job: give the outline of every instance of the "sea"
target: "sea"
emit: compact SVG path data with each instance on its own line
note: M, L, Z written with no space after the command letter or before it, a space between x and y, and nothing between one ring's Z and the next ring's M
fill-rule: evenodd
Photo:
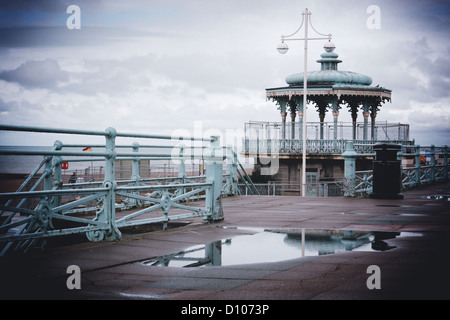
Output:
M0 151L0 174L8 173L21 174L30 174L41 163L44 158L42 155L2 155ZM91 168L95 172L101 171L101 167L104 166L104 161L93 161L89 160L88 151L86 151L86 161L78 162L73 161L68 163L68 168L63 170L63 175L70 174L75 171L80 172L85 172ZM176 161L164 160L152 160L148 163L150 171L165 173L176 172L178 168ZM0 150L15 150L38 151L50 151L53 147L43 146L0 146ZM186 171L200 174L200 170L204 169L204 163L197 159L195 160L186 162ZM153 148L151 153L170 154L171 149L163 148ZM103 152L105 148L96 148L92 147L91 152ZM244 161L240 160L245 168L252 168L254 164L248 164ZM78 159L81 157L63 157L67 160L74 159ZM70 148L70 151L82 151L82 149ZM39 172L43 171L42 167ZM118 169L116 165L116 172Z
M24 174L31 173L42 161L44 156L26 155L0 155L0 173L17 173ZM1 149L6 150L10 150L17 151L15 150L38 151L47 151L51 150L51 147L41 146L1 146Z
M29 174L41 163L44 158L42 155L4 155L0 154L0 173L6 173ZM63 174L70 174L75 171L83 171L90 170L87 168L94 168L95 171L99 170L100 166L104 168L104 161L96 161L88 156L90 152L86 151L86 161L69 161L67 169L63 169ZM0 146L0 150L27 151L49 151L53 148L46 146ZM155 170L166 167L166 170L174 170L176 165L167 160L151 160L151 165ZM170 149L163 149L159 150L154 150L153 153L159 153L170 154ZM91 152L104 152L104 148L91 148ZM66 156L64 160L79 159L81 157L70 157ZM71 148L70 151L82 151L81 147L77 149ZM42 168L37 172L42 172L44 168Z

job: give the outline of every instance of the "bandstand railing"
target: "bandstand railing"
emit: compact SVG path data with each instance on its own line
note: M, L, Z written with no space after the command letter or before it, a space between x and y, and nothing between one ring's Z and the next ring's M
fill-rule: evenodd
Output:
M355 152L360 153L373 153L373 145L380 143L390 143L413 146L413 142L409 141L385 140L350 140L352 139L331 140L317 139L319 140L308 139L306 142L306 151L308 154L335 155L340 155L344 152L348 142L353 142ZM302 154L302 140L294 139L244 139L243 143L244 147L243 152L248 155L254 155L265 154L269 155L278 154L282 155L297 154Z
M76 130L0 125L0 130L26 132L35 134L46 133L104 138L105 143L88 145L91 151L69 151L74 148L79 150L87 145L62 144L58 139L51 150L38 151L34 150L0 148L0 155L44 156L39 164L16 191L0 193L0 257L12 252L23 252L49 237L80 233L85 233L90 241L121 240L121 228L159 222L166 228L169 221L202 216L203 222L211 222L223 220L221 196L238 193L237 184L238 166L237 157L231 148L220 147L218 137L205 138L177 137L117 132L113 127L102 131ZM69 163L82 161L99 162L103 165L103 181L97 181L63 183L62 169ZM178 177L140 178L139 162L144 159L155 160L169 159L179 163ZM186 176L185 161L191 159L203 159L206 167L206 175ZM136 143L116 144L118 138L125 140L132 138L146 140L170 140L180 143L176 146L156 145L148 145ZM116 163L120 160L131 161L132 166L130 179L117 179L116 174ZM146 151L150 148L167 148L172 152L160 153ZM191 141L195 143L191 148L183 144ZM200 198L205 200L194 204L191 200ZM222 171L224 160L227 161L226 172Z
M302 189L300 182L278 181L270 181L266 183L256 183L254 184L260 195L277 196L301 196ZM305 190L307 196L316 197L338 197L343 196L343 181L340 179L335 181L327 181L307 182ZM248 188L243 184L238 184L238 188L241 189L241 195L251 195Z

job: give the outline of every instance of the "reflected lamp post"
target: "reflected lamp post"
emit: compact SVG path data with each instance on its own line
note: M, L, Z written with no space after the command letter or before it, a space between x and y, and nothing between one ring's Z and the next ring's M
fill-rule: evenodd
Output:
M278 52L281 54L285 54L289 49L289 48L285 41L300 40L304 40L304 70L303 93L303 114L302 137L302 184L301 188L303 197L306 196L305 190L306 184L306 120L307 98L307 58L308 40L319 40L328 39L329 43L328 46L333 47L335 46L331 43L331 34L326 35L318 32L312 25L310 17L312 13L307 8L302 14L302 22L300 26L295 32L287 36L281 35L281 43L277 47ZM308 26L310 26L320 37L308 38ZM304 38L290 38L297 34L301 29L304 24Z

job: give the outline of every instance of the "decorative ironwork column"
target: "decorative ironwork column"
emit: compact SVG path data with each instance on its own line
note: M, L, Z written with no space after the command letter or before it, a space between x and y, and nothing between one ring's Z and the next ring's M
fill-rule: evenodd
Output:
M333 119L333 139L336 141L338 137L337 133L338 131L338 126L339 106L339 102L337 96L333 96L331 99L331 104Z
M367 140L368 138L368 118L370 114L369 112L370 106L369 101L365 100L363 100L363 116L364 120L363 135L363 140Z
M351 110L352 122L352 136L353 140L356 140L356 135L357 137L356 131L357 115L358 117L357 110L357 106L355 107L352 106Z
M334 111L332 112L333 116L333 139L336 141L338 138L338 121L339 111Z
M303 111L298 111L299 123L299 139L302 140L303 140L302 130L303 126Z
M297 104L297 111L299 119L298 124L299 122L299 140L303 140L303 134L302 136L303 126L304 109L303 106L303 99L299 99L299 98L296 100Z
M294 140L295 138L295 122L296 116L295 109L292 113L292 110L290 115L291 117L291 139Z
M323 140L324 138L324 127L323 127L324 125L325 113L321 113L319 114L320 124L320 140Z
M372 111L370 115L371 119L371 140L376 140L375 135L375 120L377 115L376 112Z
M363 140L367 140L368 138L368 120L370 113L364 111L363 114L364 119L363 136Z
M282 126L281 149L283 151L285 151L286 145L286 120L287 112L281 112L282 122Z

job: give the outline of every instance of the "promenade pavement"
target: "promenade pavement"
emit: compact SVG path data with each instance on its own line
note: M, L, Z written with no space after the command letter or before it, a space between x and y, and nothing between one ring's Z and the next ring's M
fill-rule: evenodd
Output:
M280 300L317 299L335 300L346 299L450 299L450 202L447 197L433 197L437 195L450 195L450 184L440 184L403 191L404 199L394 200L364 198L312 197L239 196L223 198L224 221L204 225L199 217L180 227L141 233L124 233L121 242L83 242L52 247L17 258L0 261L0 299L133 299L176 300ZM380 251L343 251L332 254L292 258L282 261L195 268L148 266L142 262L151 258L178 252L193 246L260 231L243 227L278 229L320 229L400 232L402 236L384 240L390 250ZM80 266L81 289L68 289L67 284L70 274L66 271L69 265ZM266 255L270 256L278 248L268 246ZM370 289L367 282L380 284L379 288ZM368 267L374 265L379 267L378 271L368 271Z

